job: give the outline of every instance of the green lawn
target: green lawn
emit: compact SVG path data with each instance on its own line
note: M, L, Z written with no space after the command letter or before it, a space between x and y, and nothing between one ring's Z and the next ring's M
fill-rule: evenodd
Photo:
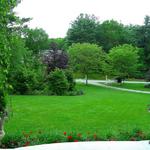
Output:
M150 114L147 110L147 105L150 104L150 96L146 94L131 93L110 89L94 86L89 85L89 86L82 85L78 85L78 88L84 89L85 95L81 96L11 96L12 101L13 117L11 117L5 125L5 130L7 134L21 133L23 131L33 131L42 130L46 131L59 132L63 133L65 131L69 132L74 131L83 133L87 133L87 132L103 134L108 132L115 133L119 131L119 129L127 130L129 131L135 128L139 128L146 132L150 131Z
M138 83L135 84L134 82L134 84L130 83L123 83L120 85L116 83L114 83L110 85L113 86L117 87L130 89L139 90L146 91L150 91L150 88L145 88L144 85L146 84L140 83L136 84Z

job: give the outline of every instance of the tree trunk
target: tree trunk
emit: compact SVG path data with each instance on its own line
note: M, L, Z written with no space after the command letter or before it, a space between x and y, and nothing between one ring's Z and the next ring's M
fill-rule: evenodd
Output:
M5 133L3 129L4 121L4 117L0 117L0 143L3 137L4 137Z
M108 82L108 76L106 74L105 78L106 80L106 85Z
M88 75L86 73L86 85L88 85Z

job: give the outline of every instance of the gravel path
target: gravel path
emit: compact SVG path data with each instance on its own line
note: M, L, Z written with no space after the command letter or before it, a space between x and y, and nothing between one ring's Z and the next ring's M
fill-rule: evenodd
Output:
M103 87L108 88L119 90L124 91L132 92L137 93L150 94L150 92L148 91L135 90L123 88L115 87L102 84L107 82L104 80L88 80L88 82L89 84ZM131 84L138 83L147 83L149 82L145 82L133 81L124 81L124 83L133 83ZM85 80L83 79L76 79L76 81L81 83L85 83ZM109 81L109 83L112 82L114 81Z

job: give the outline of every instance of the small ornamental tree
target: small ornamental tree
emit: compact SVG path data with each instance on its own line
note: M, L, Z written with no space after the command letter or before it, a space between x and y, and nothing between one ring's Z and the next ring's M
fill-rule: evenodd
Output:
M51 50L47 51L48 52L43 53L43 61L47 68L47 73L49 74L52 70L53 72L56 68L65 69L66 69L68 65L68 57L67 53L61 50L58 50L57 45L58 44L52 43L51 46Z
M111 49L109 54L109 58L110 64L112 67L113 72L112 70L113 76L114 74L117 78L119 82L120 80L121 79L122 79L126 77L131 77L135 74L136 74L137 69L138 65L138 57L139 59L138 53L139 49L138 48L131 45L125 44L124 45L118 46Z
M88 84L88 78L89 74L94 73L100 73L102 70L102 66L104 62L105 57L104 52L103 52L101 47L97 46L96 44L84 43L83 44L77 43L78 44L74 44L70 47L69 48L69 53L70 63L72 67L74 70L75 71L79 72L85 75L86 77L86 84Z

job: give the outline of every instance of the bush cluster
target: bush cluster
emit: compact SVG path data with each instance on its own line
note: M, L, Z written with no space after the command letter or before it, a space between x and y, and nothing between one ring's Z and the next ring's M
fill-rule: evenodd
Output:
M36 75L37 74L32 71L30 71L18 70L18 71L13 73L10 78L10 81L9 81L13 87L13 94L19 94L23 95L28 94L32 94L32 93L36 88L37 87L39 86L37 85L38 83Z
M43 73L37 73L36 71L32 70L26 70L22 69L12 73L11 74L9 78L9 81L13 87L12 94L31 95L35 94L38 95L70 95L72 96L77 95L81 95L84 93L81 91L79 91L75 89L75 83L72 70L68 69L61 69L57 68L53 71L52 71L47 75L43 75Z
M55 95L68 95L72 96L77 95L81 95L84 93L81 91L77 91L75 88L75 82L73 77L73 73L72 71L68 69L69 70L64 70L56 68L56 69L49 74L48 79L48 92L49 90L50 94Z
M67 92L69 88L69 84L64 72L63 71L59 69L54 69L56 70L52 71L48 77L48 85L49 91L51 91L53 95L65 95Z

